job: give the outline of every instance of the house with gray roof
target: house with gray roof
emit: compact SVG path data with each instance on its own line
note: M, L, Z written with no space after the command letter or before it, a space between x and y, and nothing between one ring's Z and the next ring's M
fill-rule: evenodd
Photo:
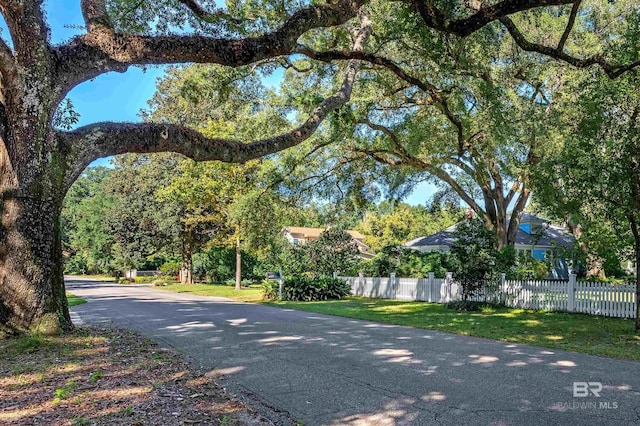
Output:
M568 278L569 272L566 259L553 256L558 248L572 249L575 243L575 238L566 228L552 224L538 216L525 212L522 216L514 246L516 252L529 254L533 258L537 260L551 260L554 265L551 274L553 278ZM449 251L455 240L454 232L457 225L453 225L445 230L431 235L417 238L402 245L408 248L426 252L436 251L441 252Z

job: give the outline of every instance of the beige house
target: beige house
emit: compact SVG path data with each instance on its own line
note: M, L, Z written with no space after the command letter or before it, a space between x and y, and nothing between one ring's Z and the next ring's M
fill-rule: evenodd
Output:
M317 239L327 228L313 228L303 227L285 226L282 231L284 236L291 244L295 246L308 244L310 242ZM369 259L373 257L373 254L369 253L369 246L363 242L365 236L359 232L354 230L344 230L353 238L357 245L361 258Z

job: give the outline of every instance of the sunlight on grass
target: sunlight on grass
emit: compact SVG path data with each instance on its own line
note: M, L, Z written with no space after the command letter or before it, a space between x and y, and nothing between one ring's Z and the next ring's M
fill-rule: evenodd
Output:
M66 294L68 303L68 306L74 306L82 304L87 303L86 300L67 292Z
M533 319L530 319L526 320L520 321L521 324L528 326L538 326L542 324L543 324L543 322L539 320Z
M554 341L563 340L563 338L562 336L554 335L548 335L543 337L547 338L546 339Z
M258 302L262 301L262 289L258 286L252 286L238 290L231 286L225 285L199 284L192 284L188 285L180 284L171 284L166 286L156 287L161 290L205 296L223 297L242 302Z
M640 335L634 329L634 320L544 311L534 311L496 307L473 312L461 312L433 303L360 298L352 297L345 300L317 302L269 302L270 305L372 321L430 329L465 335L481 337L517 343L522 343L612 357L640 360Z
M89 279L101 281L106 282L115 282L115 278L111 276L107 275L69 275L73 278L78 279Z

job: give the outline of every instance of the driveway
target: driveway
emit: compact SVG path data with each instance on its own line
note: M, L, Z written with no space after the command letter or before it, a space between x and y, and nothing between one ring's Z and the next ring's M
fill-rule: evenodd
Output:
M218 372L223 386L260 407L268 407L265 413L279 423L286 418L300 420L306 425L400 425L404 424L481 425L621 425L640 424L640 363L610 359L556 350L454 335L438 332L235 302L225 299L171 293L150 287L130 286L68 279L67 289L90 302L71 308L77 320L94 324L115 324L132 328L164 345L171 346L192 358L201 368ZM574 382L593 382L588 390L578 383L577 394L594 391L600 396L574 397Z

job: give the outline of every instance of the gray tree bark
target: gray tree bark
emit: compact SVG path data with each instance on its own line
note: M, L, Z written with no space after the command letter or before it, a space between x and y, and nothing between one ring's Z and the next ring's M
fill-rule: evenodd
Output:
M236 260L235 283L235 290L241 290L242 274L242 264L241 243L239 226L236 230Z

